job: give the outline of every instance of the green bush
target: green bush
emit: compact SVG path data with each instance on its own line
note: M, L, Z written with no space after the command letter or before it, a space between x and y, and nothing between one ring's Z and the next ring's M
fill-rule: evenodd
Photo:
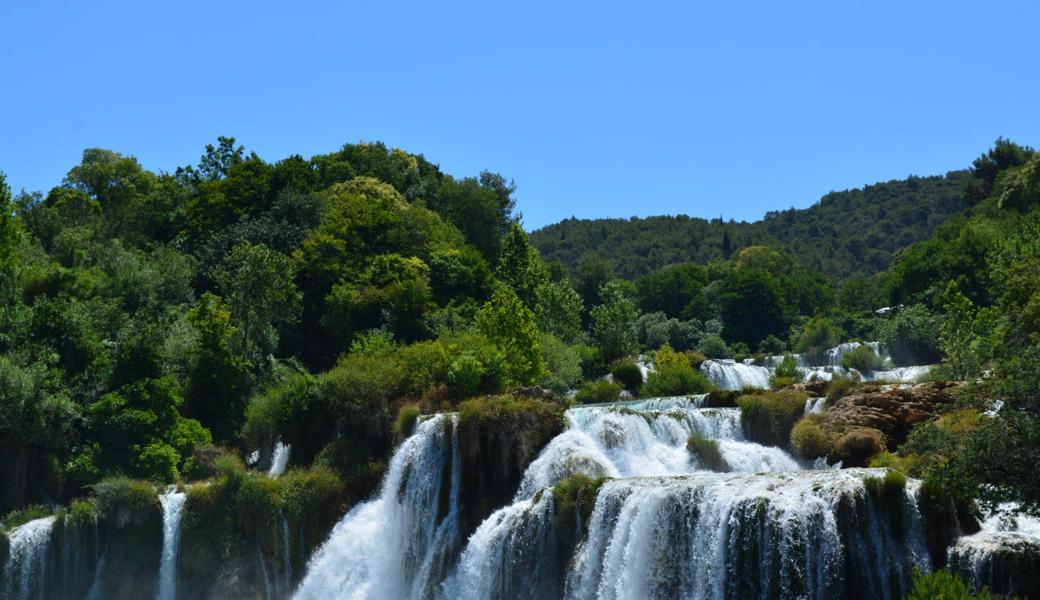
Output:
M802 381L804 376L799 369L798 362L792 355L787 354L775 368L770 378L770 385L774 388L789 386Z
M399 439L403 439L411 435L415 424L421 412L418 404L414 403L410 403L401 406L398 410L397 417L395 421L395 433Z
M650 373L643 388L643 395L652 397L707 393L713 388L706 377L687 363L686 365L669 365L661 367Z
M822 415L810 414L799 420L791 430L791 443L794 450L799 456L809 459L814 459L829 454L833 444L831 437L819 426L823 419Z
M626 360L616 362L611 372L615 383L619 384L625 389L636 395L643 383L643 377L642 372L638 366L632 361Z
M709 358L714 359L723 359L730 358L732 355L722 337L716 334L709 334L702 337L698 348L699 352Z
M882 368L882 360L870 346L862 345L857 347L843 356L841 362L841 366L846 369L854 369L860 372L865 373L873 371Z
M807 397L804 393L795 391L777 391L758 394L744 395L736 401L741 410L742 424L748 438L762 444L782 447L788 444L791 430L796 422L803 416Z
M573 388L582 378L581 358L576 348L568 345L558 338L549 334L542 334L540 337L542 349L547 369L547 373L539 383L543 386L561 393Z
M96 500L96 505L100 516L120 522L140 523L149 517L154 511L158 510L158 496L154 487L148 482L121 477L114 477L105 479L91 486Z
M552 491L554 506L554 525L558 540L562 541L567 548L577 543L578 523L578 515L586 522L593 512L599 488L605 480L601 478L593 479L581 474L575 474L553 486Z
M829 403L832 404L849 393L856 386L856 382L852 379L847 377L835 376L828 384L826 394Z
M912 588L906 600L997 600L995 596L991 595L987 589L983 588L976 593L972 592L971 588L956 575L945 570L941 570L928 574L923 574L915 569Z
M696 433L692 433L687 440L687 448L690 453L698 457L702 466L712 471L721 472L727 472L731 469L720 451L718 440L706 438Z
M606 380L601 380L587 383L579 389L574 398L575 402L582 404L607 403L616 401L621 391L621 386Z
M13 511L4 516L0 521L0 525L2 525L3 529L9 530L24 524L30 521L52 515L52 511L47 507L40 505L31 505L24 508Z

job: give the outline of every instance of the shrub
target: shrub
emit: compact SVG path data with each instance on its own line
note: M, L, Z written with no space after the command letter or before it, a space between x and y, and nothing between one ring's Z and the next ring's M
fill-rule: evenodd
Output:
M758 350L761 353L768 355L776 355L785 351L787 347L786 343L782 340L771 333L760 344Z
M825 317L817 315L807 322L795 345L795 351L808 355L811 360L818 363L826 350L836 345L842 337L842 330Z
M621 390L620 386L609 381L601 380L587 383L580 388L575 396L574 400L580 404L603 403L612 402L616 401Z
M566 344L558 338L549 334L542 334L540 338L544 357L547 368L547 373L540 382L541 385L557 392L564 392L572 388L581 380L582 374L581 359L577 350L573 347Z
M843 356L841 362L841 366L846 369L853 369L865 373L882 368L882 360L870 346L862 345L855 348Z
M831 450L833 443L831 438L820 426L823 416L816 414L811 414L804 417L797 422L791 431L791 444L797 454L803 458L812 459L827 455Z
M650 374L643 388L643 396L668 396L692 394L700 394L708 392L713 388L705 376L688 365L684 366L671 366L660 368Z
M798 362L792 355L788 354L781 361L774 370L770 378L770 385L775 388L787 386L802 381L803 375L799 368Z
M558 540L562 541L566 548L578 542L578 530L592 514L599 488L605 480L601 478L593 479L581 474L575 474L553 486L552 493L554 504L554 525ZM580 515L583 521L579 526L578 519Z
M843 467L863 467L867 465L871 457L885 449L884 435L876 429L870 428L861 428L850 431L839 438L835 443L831 453L831 461L842 461Z
M796 422L803 416L807 396L803 393L795 391L778 391L759 394L744 395L736 401L741 410L742 425L748 438L765 445L784 446L788 444L791 430Z
M720 451L718 440L706 438L696 433L692 433L687 440L687 448L690 453L697 456L702 466L712 471L721 472L727 472L731 469Z
M414 397L420 397L430 389L446 384L449 378L449 372L452 362L448 348L438 340L413 343L400 349L396 355L402 366L404 377L404 392Z
M969 586L962 581L959 576L945 570L941 570L928 574L924 574L915 569L913 577L912 588L906 600L996 600L984 587L977 594L973 594Z
M856 386L856 382L852 379L847 377L835 376L828 384L826 394L829 403L833 404L838 400L846 395Z
M879 340L889 351L894 362L900 366L936 363L941 357L938 345L941 320L923 305L916 304L901 309L882 323L879 329Z
M694 369L699 369L702 363L709 359L704 354L698 351L693 350L689 350L685 352L688 361Z
M401 406L398 411L394 427L395 433L399 439L403 439L411 435L415 424L421 412L418 404L414 403L409 403Z
M716 359L723 359L730 358L731 354L729 349L719 334L708 334L703 337L698 347L698 351L709 358Z
M636 394L643 383L643 377L642 372L638 366L633 362L629 360L616 362L611 372L614 382L620 385L625 389Z
M51 515L52 511L47 507L40 505L31 505L24 508L13 511L9 513L0 520L0 524L2 524L3 528L9 530L24 524L30 521Z
M98 511L101 516L114 520L118 523L139 523L148 518L152 512L158 510L158 495L152 485L144 481L134 480L124 477L115 477L105 479L91 486L95 497Z

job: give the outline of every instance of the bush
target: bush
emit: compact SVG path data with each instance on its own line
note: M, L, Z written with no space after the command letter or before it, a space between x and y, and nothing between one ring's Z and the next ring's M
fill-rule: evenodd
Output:
M53 513L49 508L41 505L31 505L24 508L13 511L9 513L0 520L3 529L9 530L22 525L33 520L49 516Z
M758 350L761 353L767 355L777 355L784 352L787 347L786 343L782 340L771 333L760 344Z
M541 385L557 392L564 392L572 388L582 379L581 357L575 348L566 344L557 337L544 333L540 337L544 357L548 372L540 382Z
M812 459L827 455L831 450L833 443L831 438L820 426L823 416L816 414L810 414L799 420L792 429L790 439L795 452L803 458Z
M725 359L731 357L731 353L721 336L714 334L708 334L703 337L698 347L698 351L707 357L713 359Z
M832 462L842 461L842 467L865 467L871 458L885 449L885 442L884 435L876 429L870 428L861 428L850 431L842 436L835 443L830 458Z
M870 346L862 345L855 348L843 356L841 362L841 366L846 369L853 369L865 373L880 369L882 366L882 360Z
M616 401L621 391L621 386L609 381L601 380L587 383L580 388L574 398L575 402L581 404L604 403L612 402Z
M642 390L644 396L656 397L708 393L713 388L707 378L688 364L684 365L672 365L661 367L650 373Z
M702 466L712 471L721 472L727 472L731 469L721 453L718 441L713 439L706 438L696 433L692 433L687 440L687 448L690 453L698 457Z
M857 384L853 379L839 376L835 376L827 385L826 395L828 402L832 404L849 393Z
M403 439L411 435L415 424L421 412L418 404L414 403L409 403L403 405L399 408L395 422L394 430L398 439Z
M827 318L822 316L816 316L807 322L795 345L795 350L806 355L815 363L821 360L826 350L838 344L843 334L842 330Z
M906 600L996 600L984 587L977 594L973 594L970 588L956 575L945 570L941 570L928 574L924 574L915 569L912 588Z
M802 381L803 375L799 369L798 362L792 355L788 354L781 361L774 370L770 378L770 385L774 388L788 386Z
M149 482L134 480L124 477L114 477L105 479L91 486L96 500L97 509L101 516L113 520L118 523L140 523L149 517L153 511L157 511L159 505L157 492Z
M638 393L639 389L643 384L643 377L642 372L638 366L633 362L629 360L616 362L611 372L614 382L620 385L625 389L634 394Z
M759 394L744 395L736 401L741 410L742 425L748 438L762 444L783 447L789 443L790 433L794 425L803 415L807 396L803 393L795 391L778 391Z
M924 305L916 304L901 309L888 319L883 322L879 328L879 340L888 350L894 362L900 366L906 366L935 363L942 357L938 347L940 328L940 319L929 311Z

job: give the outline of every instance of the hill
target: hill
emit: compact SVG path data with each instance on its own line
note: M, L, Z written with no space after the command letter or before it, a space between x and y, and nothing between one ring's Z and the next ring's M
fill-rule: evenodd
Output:
M788 251L801 266L821 271L839 281L871 275L889 268L896 251L928 237L947 219L965 208L964 193L967 171L954 171L942 176L916 177L885 182L850 190L828 193L810 208L768 212L762 220L751 223L694 218L685 215L622 219L567 219L533 232L529 238L547 261L560 261L570 269L584 253L596 253L612 262L615 275L634 278L654 271L665 265L686 262L706 263L712 260L727 258L734 252L747 246L763 244L776 246Z

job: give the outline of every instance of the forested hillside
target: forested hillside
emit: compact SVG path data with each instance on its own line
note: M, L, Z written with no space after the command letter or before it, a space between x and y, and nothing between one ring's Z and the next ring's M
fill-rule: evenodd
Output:
M592 253L610 261L617 276L633 279L669 264L688 262L706 263L712 260L727 258L742 247L760 244L774 245L789 253L800 266L823 272L836 281L871 275L887 268L897 250L928 237L944 221L964 208L966 171L955 171L943 176L917 177L869 185L863 188L829 193L809 208L769 212L764 219L753 223L699 219L682 215L624 219L568 219L533 232L530 239L548 261L558 260L574 270L583 254Z

